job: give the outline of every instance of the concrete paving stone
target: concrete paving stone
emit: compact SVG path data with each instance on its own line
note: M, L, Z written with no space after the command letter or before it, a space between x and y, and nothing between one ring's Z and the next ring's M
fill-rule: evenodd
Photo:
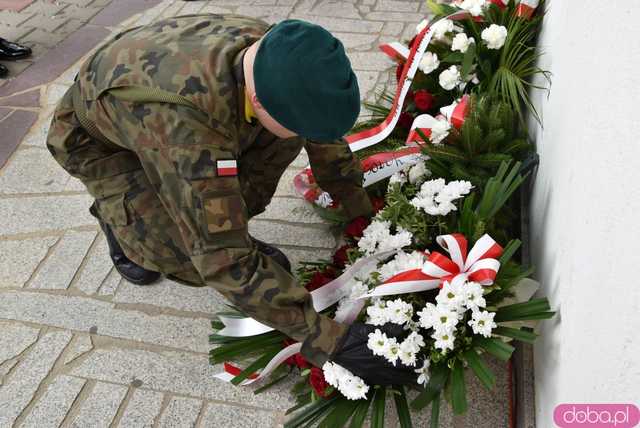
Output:
M208 5L203 8L200 13L205 14L225 14L232 13L232 9L228 7L221 7L217 5Z
M367 35L369 34L348 33L334 32L333 35L341 41L347 50L368 50L372 48L372 44L376 41L378 36L374 34Z
M26 8L20 12L23 13L34 13L42 15L51 16L58 14L65 8L69 5L67 2L54 1L44 0L36 0Z
M75 19L84 22L88 22L101 11L104 9L99 6L70 6L69 8L65 9L64 14L69 18Z
M8 114L13 112L15 110L8 108L0 107L0 121L2 121L6 116L7 118Z
M310 12L310 14L321 16L344 18L349 18L362 19L355 5L351 3L343 1L320 1Z
M50 15L36 14L30 19L21 25L26 28L32 28L48 32L53 32L64 24L65 24L68 19L65 14L55 15Z
M38 339L39 329L34 328L19 324L0 321L0 330L2 333L0 340L0 364L5 362L18 356L22 353Z
M74 32L86 24L84 22L78 19L68 19L61 26L56 29L56 33L64 35L68 35Z
M185 6L185 2L181 0L176 0L171 4L159 15L159 19L165 19L170 17L177 16L180 14L179 12L181 8ZM218 3L220 2L216 2L216 6ZM206 12L204 13L208 13L210 12Z
M0 211L6 217L0 226L0 236L41 231L40 232L65 229L70 227L89 226L97 225L97 221L89 214L88 209L93 200L89 195L75 195L71 196L49 196L0 199Z
M86 187L80 180L73 177L70 177L63 189L64 192L86 192Z
M94 350L82 364L72 370L72 375L92 379L128 385L135 379L140 380L143 388L183 395L258 407L263 409L284 410L290 407L294 402L289 393L292 383L288 380L258 395L252 392L259 386L236 387L229 383L218 380L213 376L222 370L220 365L210 366L207 355L168 351L160 352L110 347L112 348Z
M277 4L280 5L284 5L291 6L295 5L297 0L277 0Z
M53 83L47 87L46 92L45 99L44 103L48 105L57 105L60 100L69 89L70 85L61 84L57 83Z
M92 340L90 336L81 334L76 336L73 342L72 341L70 352L68 352L63 363L68 364L75 360L82 355L92 350L94 346Z
M38 116L35 112L21 110L17 110L0 123L0 135L2 135L2 144L0 144L0 167L1 169L7 160L35 122ZM18 62L11 62L12 66ZM4 85L0 90L4 88L9 85Z
M112 301L116 303L139 304L151 305L163 308L170 308L180 311L212 314L226 309L225 304L228 302L220 294L211 287L192 287L183 285L165 278L151 286L143 287L123 281L116 293Z
M190 1L181 9L180 14L183 15L194 14L198 14L209 2L210 1L199 0L197 1Z
M142 312L130 309L124 310L116 309L112 303L83 297L56 295L46 293L5 291L0 293L0 318L31 322L83 332L96 331L100 335L200 352L207 352L209 348L208 339L210 332L210 320L203 318L190 318L165 315L148 315Z
M382 28L383 22L368 21L363 19L349 19L318 16L305 13L294 12L291 16L294 19L300 19L312 22L322 26L332 32L351 32L371 34L379 32Z
M168 405L162 415L159 421L159 427L164 428L194 428L199 414L202 408L203 402L197 399L184 397L172 397Z
M294 270L299 266L301 262L314 262L320 260L330 260L334 251L330 249L320 249L308 250L304 249L284 248L280 249L286 254L290 261Z
M51 48L55 46L62 40L64 36L59 34L52 34L50 30L42 29L38 27L34 26L35 30L25 36L21 42L26 44L35 43ZM63 24L65 22L61 21L58 26ZM54 22L58 22L58 20L53 20Z
M22 287L28 280L36 268L44 258L52 245L58 240L54 237L48 237L44 238L38 238L15 241L0 241L0 269L0 288L13 287Z
M53 249L52 253L45 261L41 268L35 275L29 286L31 289L54 289L63 290L68 288L79 267L96 236L96 231L84 232L75 232L71 231L65 233Z
M94 3L94 0L64 0L64 3L67 4L73 5L77 7L84 7Z
M335 240L329 230L328 226L323 227L313 228L267 221L252 221L249 225L249 232L256 238L271 244L280 245L303 245L307 247L332 248L335 246Z
M273 198L271 202L263 213L255 217L255 219L262 220L285 220L298 223L313 223L320 224L324 223L323 219L317 215L316 211L312 207L312 206L301 198L278 198Z
M81 66L82 62L80 60L78 63L72 66L61 74L54 82L55 83L71 85L74 83L75 76L76 76Z
M90 23L101 26L113 26L138 13L146 10L160 3L160 0L112 0L108 5L101 10L98 14L94 16Z
M134 391L120 420L118 426L124 428L152 428L155 420L160 412L163 400L163 393L137 388Z
M300 172L302 168L293 168L290 166L282 175L279 182L274 196L298 196L293 185L293 180L296 174Z
M379 73L376 71L366 71L358 70L354 73L356 73L358 80L359 89L361 98L364 99L371 93L376 89L376 84L378 81Z
M390 21L399 21L407 23L412 23L416 24L424 18L422 16L416 13L400 12L392 12L386 11L384 12L371 12L365 15L367 20L371 20Z
M361 14L365 14L370 12L371 10L371 6L367 5L358 5L357 7Z
M376 0L362 0L362 4L367 5L374 5L376 2Z
M53 383L49 385L43 396L37 401L35 405L29 413L21 426L24 428L56 428L60 426L87 380L63 375L56 377Z
M114 267L109 255L108 245L102 233L99 233L93 246L90 250L86 257L87 261L78 274L73 286L86 294L92 294L96 293Z
M71 427L76 428L99 427L108 427L114 418L127 392L127 387L108 383L98 382L94 387L90 394L83 403L79 413L71 423Z
M50 128L52 119L52 115L46 115L41 112L40 117L37 121L32 127L28 134L23 138L21 146L27 146L38 147L46 150L46 141L48 132Z
M12 79L16 77L34 63L33 57L28 58L30 59L24 60L14 61L8 62L4 62L3 65L5 65L9 71L9 75Z
M4 26L17 27L32 17L36 13L16 13L15 11L5 10L0 10L0 23Z
M349 52L348 55L354 70L362 70L379 72L379 71L393 66L394 62L388 57L381 52Z
M246 428L248 427L255 428L269 428L275 425L276 414L273 412L269 412L215 403L209 403L205 409L201 424L204 427Z
M41 383L49 373L58 358L71 339L72 336L70 332L59 331L46 334L37 342L26 357L17 365L9 381L0 388L0 426L11 426L16 419L31 401Z
M237 8L236 13L241 15L253 17L257 18L278 17L285 17L291 12L292 8L291 6L256 6L252 5L250 6L241 6ZM268 22L274 22L274 19L269 19Z
M376 4L375 9L381 11L407 12L417 12L422 2L414 1L383 0L379 0Z
M30 91L29 91L16 95L0 99L0 105L4 106L19 107L40 107L40 89L35 89Z
M402 22L386 22L383 27L381 34L384 35L395 36L399 36L403 30L405 24Z
M115 268L114 266L108 275L105 279L100 288L98 294L102 296L110 296L114 295L119 286L122 282L126 282Z
M58 164L48 151L38 148L31 148L27 150L19 150L8 164L0 172L0 194L54 193L62 191L65 187L70 177L66 171Z

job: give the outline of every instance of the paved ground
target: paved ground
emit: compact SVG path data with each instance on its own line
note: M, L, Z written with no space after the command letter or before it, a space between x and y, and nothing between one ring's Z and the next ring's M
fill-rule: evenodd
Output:
M122 18L153 4L142 0L126 2L129 12L123 9L125 2L67 0L54 3L37 1L16 15L40 6L25 23L16 23L16 31L33 20L35 28L21 38L44 32L42 44L59 39L52 51L41 50L20 76L0 86L0 132L4 141L0 145L0 173L0 326L0 426L43 427L161 426L166 427L269 427L282 425L284 409L291 405L287 385L260 395L212 379L219 367L209 367L207 359L210 315L222 306L223 300L211 289L193 289L165 281L152 287L137 287L122 280L110 264L104 239L87 209L91 201L81 184L67 175L48 154L44 142L53 107L72 81L80 58L99 41L126 26L144 24L163 17L202 12L232 12L262 17L271 22L292 16L323 24L345 42L365 97L373 97L373 89L387 83L390 63L375 49L380 42L410 36L425 9L421 2L381 0L338 1L300 0L228 0L185 2L165 0L121 23ZM327 226L294 195L290 178L307 162L303 154L286 173L270 208L250 225L255 236L281 246L294 262L329 255L335 241ZM443 426L505 427L508 419L508 379L505 366L495 363L494 370L498 375L498 389L488 393L474 383L469 392L471 407L468 417L454 419L444 410ZM82 19L72 15L56 20L59 13L76 13L75 9L88 10ZM56 22L42 31L39 27L50 20ZM426 425L424 415L415 426Z

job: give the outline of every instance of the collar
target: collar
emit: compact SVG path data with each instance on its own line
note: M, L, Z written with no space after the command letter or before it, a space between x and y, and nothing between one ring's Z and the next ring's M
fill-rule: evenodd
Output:
M234 72L234 76L238 85L238 101L240 117L243 117L247 123L253 123L253 119L257 118L250 102L249 98L246 93L246 85L243 64L243 60L248 47L246 47L239 52L234 60L233 70Z
M246 122L251 123L252 123L253 119L257 119L253 108L247 93L246 94L246 90L243 90L244 94L244 103L245 101L244 110L244 115Z

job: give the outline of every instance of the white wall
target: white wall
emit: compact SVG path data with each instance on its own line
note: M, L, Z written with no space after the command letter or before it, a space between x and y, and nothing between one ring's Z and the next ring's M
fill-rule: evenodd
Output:
M640 398L640 44L640 1L550 0L549 11L540 43L547 54L540 65L553 72L550 96L535 94L544 120L544 129L533 128L541 160L531 205L533 258L543 290L559 313L556 319L544 322L541 329L542 336L535 347L536 404L537 428L553 427L553 407L562 402L637 402Z

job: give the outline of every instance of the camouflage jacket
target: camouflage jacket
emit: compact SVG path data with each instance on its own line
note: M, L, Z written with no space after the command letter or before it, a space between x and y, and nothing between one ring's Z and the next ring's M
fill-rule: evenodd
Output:
M244 118L244 89L242 58L246 49L267 31L268 25L261 21L240 16L220 15L194 15L174 18L126 31L102 47L83 66L77 78L86 115L108 142L135 152L162 205L179 229L185 250L205 285L211 285L247 314L303 343L303 352L313 363L322 364L335 348L337 339L345 333L346 327L315 311L308 292L287 272L272 260L257 251L248 236L247 219L264 209L264 203L253 192L269 172L260 170L261 159L250 153L266 154L255 150L257 146L276 156L284 156L290 163L303 145L307 151L314 174L321 187L343 203L350 217L371 214L369 199L361 186L362 174L359 164L344 141L328 143L311 142L298 138L280 140L269 134L258 124L247 123ZM195 107L161 102L133 102L117 98L115 88L132 86L160 89L186 97ZM216 165L218 160L238 160L239 176L217 176Z

